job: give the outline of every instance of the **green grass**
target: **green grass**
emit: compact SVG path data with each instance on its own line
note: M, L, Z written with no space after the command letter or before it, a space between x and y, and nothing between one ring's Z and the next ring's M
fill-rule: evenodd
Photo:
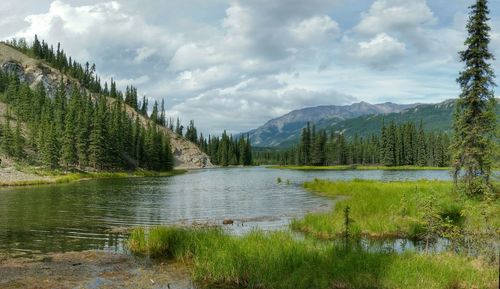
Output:
M433 181L427 180L387 182L367 180L339 181L334 182L316 179L304 184L305 188L319 195L335 198L338 198L334 209L330 212L310 213L300 220L294 220L291 225L293 229L309 233L314 236L326 239L334 238L342 233L344 219L343 210L346 206L350 206L350 217L354 220L353 231L365 236L376 237L402 237L417 238L422 231L423 221L422 203L431 197L435 199L435 209L443 219L447 217L457 225L463 222L463 216L467 210L479 212L482 207L482 202L478 200L472 200L464 198L457 193L452 193L452 183L448 181ZM500 210L500 201L497 199L485 210L493 223L494 228L500 228L500 220L497 215ZM486 225L481 217L471 217L468 221L472 228L480 232Z
M431 167L425 166L427 167L413 166L380 166L372 165L374 166L362 165L348 165L326 166L295 166L289 165L287 166L268 166L267 168L277 169L298 170L310 171L321 170L331 170L335 171L335 170L339 171L346 170L450 170L450 167Z
M27 186L51 184L55 184L66 183L91 179L118 178L143 177L163 177L179 175L188 172L185 170L175 170L163 172L159 172L142 170L126 172L65 172L61 171L35 170L31 168L23 168L22 171L32 173L45 178L8 182L0 182L0 187L4 186Z
M264 233L256 230L242 237L229 236L219 229L188 229L168 227L156 227L146 231L140 227L131 233L128 244L131 251L136 254L176 259L188 265L192 271L192 277L197 284L205 288L273 288L277 289L314 288L428 288L496 288L498 280L498 273L495 266L451 254L426 255L409 252L403 254L373 253L357 250L346 250L337 247L330 242L322 242L310 239L300 240L294 239L289 233L283 232Z

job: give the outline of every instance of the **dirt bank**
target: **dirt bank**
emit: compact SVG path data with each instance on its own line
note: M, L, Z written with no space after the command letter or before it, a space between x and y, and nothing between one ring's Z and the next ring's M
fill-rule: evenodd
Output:
M20 185L49 183L54 182L54 178L47 176L42 176L30 173L20 171L13 167L0 167L0 186L11 186Z
M9 258L0 256L0 289L21 288L40 289L67 288L189 288L193 288L189 276L188 270L180 264L171 262L155 262L145 259L140 259L124 254L99 251L85 251L81 252L74 252L51 254L34 258Z

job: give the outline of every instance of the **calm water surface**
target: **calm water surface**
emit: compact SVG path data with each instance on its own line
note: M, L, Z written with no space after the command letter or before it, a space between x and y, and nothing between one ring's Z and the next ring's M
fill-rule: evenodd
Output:
M332 200L312 195L301 187L302 182L316 178L337 180L359 178L380 180L449 179L449 173L445 171L295 171L268 169L261 167L248 168L212 169L194 171L180 176L160 178L143 178L92 180L76 183L48 186L20 188L8 188L0 190L0 251L15 255L33 254L93 249L99 249L119 251L123 249L123 241L126 236L124 228L136 226L151 226L163 224L221 223L225 219L235 219L235 225L225 227L232 233L241 234L255 227L266 230L284 229L292 218L301 216L308 212L321 209L328 209ZM282 179L283 183L277 183L278 176Z

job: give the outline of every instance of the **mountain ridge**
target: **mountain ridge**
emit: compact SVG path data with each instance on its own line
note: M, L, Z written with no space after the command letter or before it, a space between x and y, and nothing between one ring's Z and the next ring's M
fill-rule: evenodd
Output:
M300 131L308 122L315 123L325 119L329 119L333 122L340 122L349 119L355 118L363 115L378 114L384 114L397 112L420 105L419 103L411 104L399 104L388 102L373 104L363 101L347 105L324 105L294 110L282 116L269 120L263 125L257 128L244 133L249 135L250 140L254 146L267 147L265 146L277 147L294 140L300 136Z

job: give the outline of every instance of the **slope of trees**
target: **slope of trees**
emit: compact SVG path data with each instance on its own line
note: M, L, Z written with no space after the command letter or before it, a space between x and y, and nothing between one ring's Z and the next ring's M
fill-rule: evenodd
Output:
M101 88L100 79L95 73L95 65L81 65L67 57L58 44L57 53L43 41L41 42L36 37L31 47L23 40L9 42L12 46L31 56L47 61L50 65L75 78L83 88L69 82L65 83L61 80L54 95L49 97L43 85L39 84L34 90L26 84L21 82L16 75L0 72L0 96L2 101L9 105L5 123L0 127L0 147L3 152L16 159L25 162L44 165L50 168L60 167L69 168L91 168L96 170L141 168L153 170L169 170L173 168L173 158L168 137L159 131L155 124L165 124L164 107L161 112L151 116L153 123L142 124L139 118L132 119L126 111L126 104L147 117L147 103L144 98L141 106L137 101L137 88L127 87L125 95L118 91L115 82L111 80L109 89L107 83ZM115 99L111 104L106 97L111 97ZM94 93L92 98L88 91Z
M407 123L399 125L392 122L388 125L383 124L379 135L373 134L367 137L361 137L357 135L348 139L342 134L332 133L328 134L325 130L317 131L313 125L308 124L302 131L300 144L291 149L284 151L254 151L255 162L259 164L308 165L320 166L327 165L343 165L358 164L396 166L407 165L444 167L448 165L450 156L447 149L450 142L448 135L444 133L425 132L422 123L417 126L413 123Z

